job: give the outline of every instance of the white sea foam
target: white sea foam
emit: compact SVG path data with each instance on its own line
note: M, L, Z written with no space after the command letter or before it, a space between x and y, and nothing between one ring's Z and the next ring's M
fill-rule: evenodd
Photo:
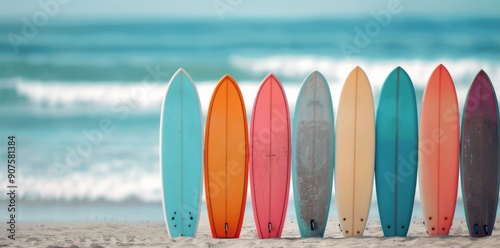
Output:
M76 111L79 109L93 107L98 111L110 110L114 107L124 105L129 106L139 112L160 112L162 101L168 85L158 85L154 88L147 88L141 83L98 82L80 82L76 83L58 82L44 82L32 81L21 79L9 79L9 84L13 84L19 96L27 99L29 103L37 107L64 109L72 109ZM238 83L245 101L247 113L251 113L255 97L258 91L260 82L255 81L242 81ZM211 81L195 82L199 95L203 113L206 114L208 110L213 91L218 81ZM301 84L289 84L285 88L291 106L293 106Z
M143 202L156 202L161 201L161 183L159 173L149 172L135 168L128 168L119 172L105 173L96 169L84 172L76 171L68 173L61 177L54 174L48 174L42 177L39 175L22 175L18 183L18 187L24 189L18 192L20 199L31 201L87 201L91 202L102 201L118 202L128 200L135 200ZM105 168L109 166L104 163L94 168ZM8 182L1 182L5 185Z
M351 61L335 60L329 57L295 56L275 56L260 58L251 58L239 56L231 56L230 61L232 67L249 71L255 74L273 72L280 78L284 86L291 109L293 110L302 80L313 70L319 70L326 78L330 85L334 107L338 104L343 83L348 74L356 65L360 65L368 75L375 97L377 97L383 83L388 74L397 66L402 66L411 77L416 89L423 90L431 73L438 64L442 63L447 67L455 82L458 97L462 106L469 85L479 70L483 69L487 72L496 88L500 90L500 63L470 59L450 60L452 59L434 60L378 60L374 61L357 59ZM166 84L154 84L146 85L140 82L134 83L110 82L44 82L14 78L6 80L9 85L14 85L18 95L27 98L29 103L47 108L62 108L71 109L81 107L93 107L97 110L110 109L115 106L126 105L138 111L159 112L166 88ZM198 90L203 111L206 115L212 94L218 79L211 81L195 81ZM243 95L248 113L251 113L252 106L259 87L260 81L238 81Z
M349 73L354 67L359 65L366 73L371 83L373 88L380 88L388 74L396 67L400 66L407 71L416 87L425 87L426 84L433 70L440 64L444 64L449 71L457 85L464 85L468 86L478 72L482 69L487 72L493 82L500 87L500 63L494 61L473 59L435 59L431 60L411 59L371 60L354 58L350 60L346 60L342 58L336 59L331 57L303 56L292 55L286 56L275 56L255 58L234 55L230 57L230 62L233 67L248 71L255 73L265 73L272 72L280 77L294 78L300 80L309 73L315 70L319 71L326 77L330 84L342 84Z
M279 77L283 77L298 83L309 73L315 70L320 71L325 77L329 83L332 95L333 103L336 110L343 84L349 73L354 67L359 65L366 73L370 81L371 86L375 96L375 103L378 102L377 96L380 91L385 79L395 67L400 66L408 73L417 91L418 90L424 90L430 76L437 65L442 64L448 69L454 81L457 92L460 108L462 109L469 86L478 72L482 69L488 74L495 88L500 90L500 63L495 61L474 59L437 59L431 60L413 59L376 60L356 59L348 60L342 59L336 60L330 57L300 56L275 56L254 58L235 55L230 58L231 65L236 68L244 70L249 70L253 73L258 74L272 72ZM287 95L292 106L295 104L296 94ZM285 89L289 88L289 85L285 85ZM416 101L421 102L420 97Z
M167 85L158 85L154 87L147 87L140 83L99 82L46 82L32 81L21 79L11 79L15 84L18 95L26 97L30 103L50 107L70 108L81 105L85 105L105 107L110 107L125 103L129 103L139 108L145 109L159 106Z

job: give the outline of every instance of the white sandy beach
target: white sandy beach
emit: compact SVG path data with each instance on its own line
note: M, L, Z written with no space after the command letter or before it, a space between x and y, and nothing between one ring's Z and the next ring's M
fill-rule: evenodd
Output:
M211 238L208 220L203 219L200 224L196 238L182 237L172 239L167 237L167 231L163 223L159 222L149 223L128 223L84 222L74 223L68 222L50 223L19 223L15 242L7 239L5 230L0 240L0 246L11 247L110 247L125 246L148 247L328 247L332 246L349 247L396 247L415 246L438 247L487 247L500 246L500 232L494 232L491 237L470 239L464 220L460 219L455 220L449 236L441 237L428 237L420 219L414 219L411 224L408 238L389 238L383 237L379 221L374 219L369 221L363 238L342 238L338 227L338 220L330 219L324 238L301 238L295 220L288 218L281 239L264 240L258 239L253 220L247 217L245 220L240 239L215 239ZM5 224L2 224L2 230L4 230ZM499 226L499 220L495 224Z

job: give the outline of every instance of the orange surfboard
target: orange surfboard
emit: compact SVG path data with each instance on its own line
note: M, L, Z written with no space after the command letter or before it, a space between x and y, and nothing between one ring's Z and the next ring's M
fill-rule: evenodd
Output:
M207 209L213 238L239 238L244 215L247 191L248 153L247 119L243 97L237 84L231 76L225 75L219 82L215 89L211 99L206 123L204 159L204 172Z
M460 142L459 137L459 117L457 97L453 81L447 70L443 65L439 65L433 72L425 89L422 102L420 123L419 152L419 167L420 191L425 227L430 236L441 235L447 235L452 224L456 203L458 182Z

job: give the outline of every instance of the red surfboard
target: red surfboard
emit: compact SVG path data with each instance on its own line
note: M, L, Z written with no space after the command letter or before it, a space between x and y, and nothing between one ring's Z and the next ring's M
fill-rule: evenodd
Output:
M439 65L432 74L425 89L422 102L420 124L419 151L419 167L420 191L425 227L429 236L444 235L448 235L451 227L454 216L457 194L459 167L460 142L459 137L459 120L458 103L455 89L453 81L448 71L443 65Z
M254 217L259 238L280 238L283 229L288 202L289 192L291 166L291 141L289 108L284 90L280 82L273 74L269 74L263 81L257 94L253 109L251 122L250 139L251 144L250 179Z

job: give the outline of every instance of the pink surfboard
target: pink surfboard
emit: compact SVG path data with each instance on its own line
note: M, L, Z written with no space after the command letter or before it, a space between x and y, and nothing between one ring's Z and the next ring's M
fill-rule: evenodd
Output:
M289 109L284 90L281 84L273 74L269 74L263 81L257 94L253 109L250 133L251 150L250 167L250 180L254 217L259 238L280 238L282 232L288 203L291 166L291 142Z

